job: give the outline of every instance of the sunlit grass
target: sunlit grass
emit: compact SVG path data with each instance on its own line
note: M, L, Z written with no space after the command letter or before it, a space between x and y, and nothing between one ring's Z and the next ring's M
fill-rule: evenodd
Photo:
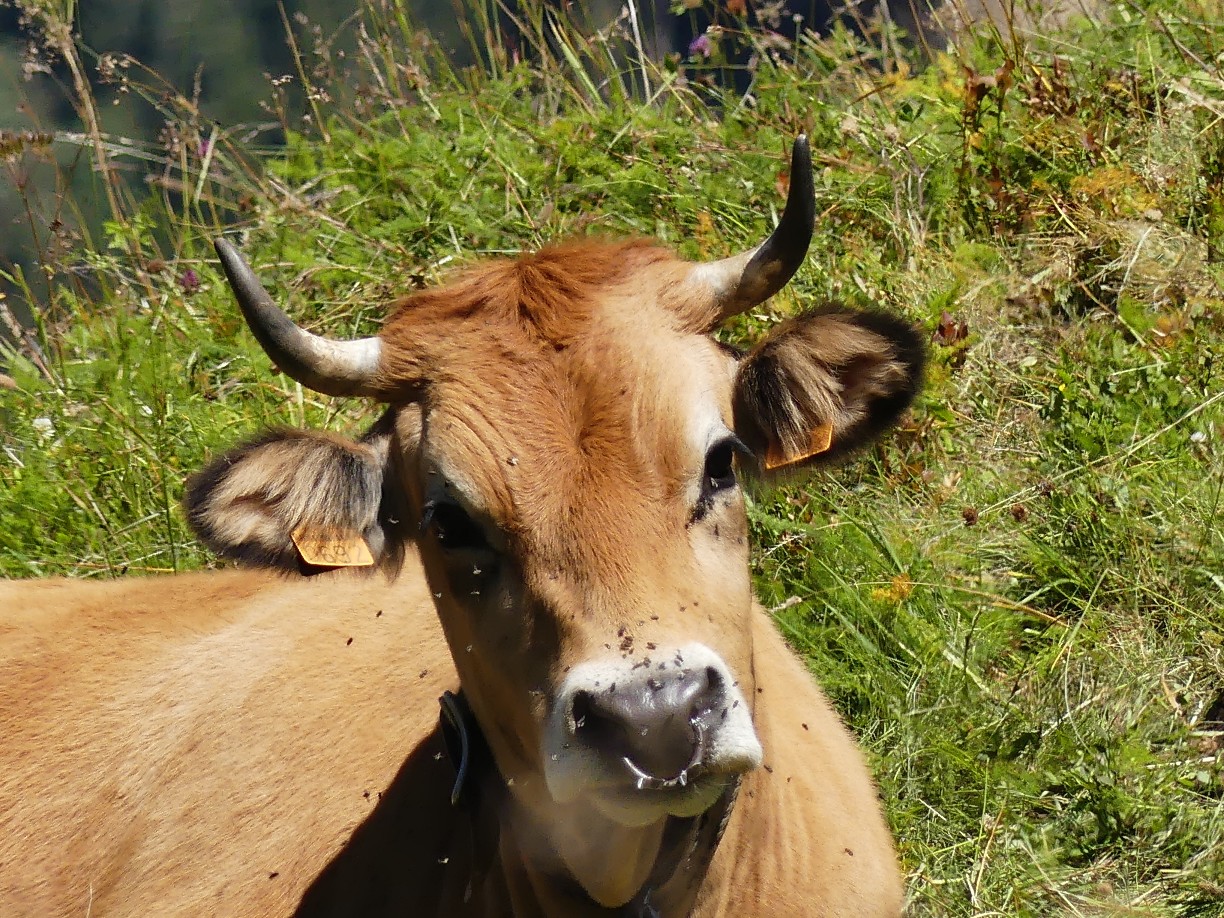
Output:
M721 256L762 238L783 199L787 145L802 130L814 141L820 219L809 262L786 292L724 332L740 343L802 305L829 299L894 309L936 333L927 389L906 425L877 449L836 471L753 498L758 592L869 748L908 872L914 915L1224 915L1224 526L1224 329L1218 266L1224 204L1224 82L1218 64L1219 3L1118 3L1045 39L973 34L925 68L896 56L896 45L843 32L787 50L762 43L751 97L727 93L674 65L646 61L626 20L587 32L530 7L523 24L536 57L519 63L494 36L488 3L471 6L471 36L481 67L456 70L392 3L368 1L355 28L354 72L316 98L310 124L292 124L286 149L256 157L237 125L208 126L185 96L138 90L164 107L182 141L170 151L95 136L120 161L147 155L159 164L150 192L119 187L105 237L45 251L49 279L27 284L40 309L38 331L8 359L14 389L0 388L0 571L11 576L104 576L192 568L213 563L189 537L178 503L184 477L212 452L273 423L355 429L370 415L360 404L317 397L271 371L220 281L207 240L223 227L242 230L261 274L299 320L338 335L370 332L397 291L441 279L456 263L577 233L657 236L692 258Z

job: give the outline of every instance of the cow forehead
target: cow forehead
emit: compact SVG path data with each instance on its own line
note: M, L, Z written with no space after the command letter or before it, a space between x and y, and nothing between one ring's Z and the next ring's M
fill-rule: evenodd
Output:
M563 348L540 348L527 341L513 348L513 332L504 332L488 351L478 347L449 365L446 374L433 384L426 409L423 453L429 472L458 491L465 503L518 530L539 531L566 519L599 526L601 513L625 514L642 505L661 506L693 491L709 446L727 434L731 422L729 358L708 338L663 325L628 321L625 310L612 309L589 322L585 332Z

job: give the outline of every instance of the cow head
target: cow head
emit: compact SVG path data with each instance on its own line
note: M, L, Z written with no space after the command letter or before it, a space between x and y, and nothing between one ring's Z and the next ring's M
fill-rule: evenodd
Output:
M332 342L299 329L276 307L232 246L217 242L223 266L255 335L282 371L323 394L368 396L390 407L358 442L309 432L276 432L222 457L190 482L189 517L203 540L223 555L294 570L301 564L293 533L327 531L364 539L377 563L394 572L408 542L416 541L462 684L520 814L594 898L607 906L625 902L644 881L666 817L699 815L763 756L752 720L751 596L742 473L764 477L829 460L861 445L894 421L916 392L923 348L909 326L880 314L823 308L780 325L746 354L734 353L710 337L721 321L764 300L784 285L804 259L812 231L814 199L806 140L795 144L790 197L776 232L756 250L711 264L690 264L646 243L575 242L476 267L449 284L402 300L377 338ZM593 822L633 837L634 853L609 864L605 844L590 844Z

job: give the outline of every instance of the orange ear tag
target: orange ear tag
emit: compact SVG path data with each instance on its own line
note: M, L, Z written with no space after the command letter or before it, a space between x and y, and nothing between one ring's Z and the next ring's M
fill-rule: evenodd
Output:
M831 448L832 442L833 428L830 423L824 423L813 429L810 436L810 444L807 450L788 455L782 452L779 445L772 441L766 454L764 464L767 471L798 463L825 452Z
M303 525L292 532L291 537L303 560L310 565L322 567L361 567L374 565L374 560L366 542L360 534L352 531L321 529Z

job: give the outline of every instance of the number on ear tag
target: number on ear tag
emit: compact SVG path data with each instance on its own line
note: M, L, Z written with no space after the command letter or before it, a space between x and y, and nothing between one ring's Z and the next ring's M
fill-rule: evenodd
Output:
M323 567L361 567L374 565L374 560L365 539L358 533L351 531L322 529L303 525L292 532L292 539L302 558L309 565Z

